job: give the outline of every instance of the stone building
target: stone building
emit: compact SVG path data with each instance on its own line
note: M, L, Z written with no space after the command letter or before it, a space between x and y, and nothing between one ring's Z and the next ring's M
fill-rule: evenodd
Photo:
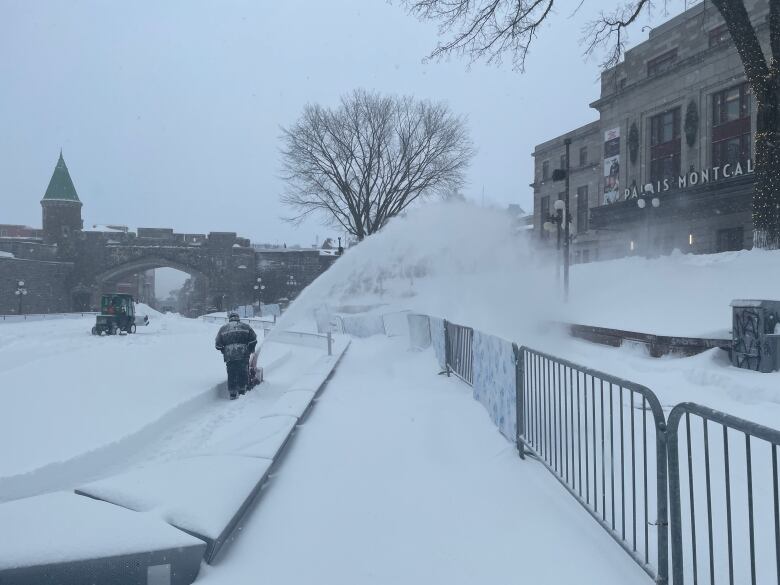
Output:
M34 228L25 225L11 224L0 224L0 237L7 238L42 238L43 236L42 229Z
M743 66L719 12L709 3L700 3L651 31L648 40L627 51L623 62L602 74L600 98L590 105L598 112L598 120L535 147L534 209L535 228L542 239L551 237L542 227L557 197L562 196L563 182L551 182L552 169L563 166L564 138L571 138L570 200L573 262L584 262L633 254L652 255L669 253L675 249L698 254L752 248L751 202L753 189L753 138L755 130L755 101L746 83ZM768 2L756 0L744 1L763 44L768 43Z
M119 225L83 227L82 204L61 153L42 201L42 229L15 229L12 235L0 236L0 314L61 312L90 310L98 306L100 295L105 292L129 292L138 300L151 301L154 293L154 268L171 267L190 274L193 281L187 305L190 314L201 314L209 308L221 310L257 301L257 280L268 281L263 302L274 302L281 298L292 298L335 260L333 256L321 255L318 250L287 250L284 254L254 249L249 240L231 232L211 232L207 234L176 233L172 228L138 228L135 232ZM27 293L20 304L16 291L24 281ZM9 226L4 226L6 234L11 234Z
M297 248L253 246L256 254L256 268L262 279L262 284L265 288L259 293L257 299L266 302L281 299L292 300L297 296L298 292L307 286L331 265L336 258L334 254L328 253L327 249L309 248Z

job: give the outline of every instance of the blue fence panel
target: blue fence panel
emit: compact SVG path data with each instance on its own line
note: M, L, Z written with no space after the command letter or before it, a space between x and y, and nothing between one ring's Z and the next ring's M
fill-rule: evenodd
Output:
M409 338L410 340L410 347L415 350L421 350L430 347L432 342L431 337L430 321L428 315L414 314L407 314Z
M430 319L430 328L431 340L437 360L441 369L446 369L446 363L445 336L444 320L440 318L431 316Z
M487 410L492 420L507 439L515 442L516 436L516 378L515 359L512 343L504 339L474 330L473 337L473 395Z

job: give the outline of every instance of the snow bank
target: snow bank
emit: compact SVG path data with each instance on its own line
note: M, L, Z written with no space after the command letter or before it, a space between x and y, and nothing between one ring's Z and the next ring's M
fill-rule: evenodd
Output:
M213 540L217 539L255 487L264 477L271 464L270 459L224 455L187 458L141 468L84 486L77 492L140 512L147 512L172 525Z
M162 315L164 314L144 303L136 302L135 305L135 309L136 315L145 315L151 318L154 317L156 318L164 316Z
M487 322L496 318L496 310L524 304L537 306L551 311L517 312L514 321L520 327L527 327L555 314L544 300L550 296L549 278L541 279L535 275L545 267L539 265L542 259L533 255L530 247L516 237L509 216L501 211L464 204L447 203L422 206L390 222L383 230L350 249L326 272L302 292L283 315L277 328L281 330L296 324L313 320L315 310L323 304L372 306L375 313L386 313L406 309L458 319L474 319L475 313Z
M202 545L201 541L148 515L137 514L126 509L71 493L61 492L0 504L1 549L0 556L0 570L12 568L107 557L139 552Z
M736 298L780 298L780 251L746 251L707 255L676 254L655 259L631 258L572 266L570 303L564 304L560 297L561 284L556 279L556 253L547 246L537 250L535 240L517 236L511 225L511 218L504 212L461 203L444 203L422 206L390 222L380 233L373 235L349 250L326 272L305 289L280 320L280 329L313 320L316 308L329 304L334 313L339 305L364 305L373 313L386 313L406 309L436 315L523 343L530 343L550 321L566 321L669 335L700 336L726 335L731 324L730 302Z
M707 255L696 255L679 253L654 259L632 258L573 266L571 283L572 301L562 314L564 318L582 323L668 335L697 336L729 336L732 316L730 302L735 299L780 299L780 251L751 250Z

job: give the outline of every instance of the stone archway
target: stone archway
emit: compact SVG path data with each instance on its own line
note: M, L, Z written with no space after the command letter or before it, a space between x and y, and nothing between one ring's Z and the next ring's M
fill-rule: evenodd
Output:
M89 287L83 286L78 286L71 290L71 306L73 311L80 312L85 312L94 310L94 305L92 301L93 296L93 292Z
M149 255L135 258L127 262L113 266L96 275L94 279L93 298L93 303L98 304L100 294L107 283L114 282L124 276L159 268L171 268L185 273L196 279L200 280L203 291L202 295L202 303L205 307L210 297L209 293L211 289L209 277L204 271L191 265L155 255Z

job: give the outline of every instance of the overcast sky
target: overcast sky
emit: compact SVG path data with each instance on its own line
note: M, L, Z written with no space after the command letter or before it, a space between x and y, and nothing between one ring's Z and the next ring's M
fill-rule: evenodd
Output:
M341 94L358 87L448 102L454 112L467 115L478 154L470 169L465 194L473 200L499 204L518 203L530 212L533 145L597 118L588 105L597 97L598 61L585 62L578 42L581 27L604 3L586 3L573 18L568 10L579 2L565 2L535 42L525 75L512 71L508 63L499 67L468 64L461 59L423 64L422 59L436 45L435 26L415 20L397 4L379 0L128 1L0 1L0 223L40 224L40 203L61 148L82 202L85 224L106 223L172 228L187 232L235 231L257 242L309 243L335 233L313 221L297 228L279 220L286 212L277 201L283 186L279 176L279 126L293 124L307 101L333 105ZM632 40L638 42L648 37L640 26L668 18L658 13L634 26ZM682 10L683 1L671 3L671 9Z

